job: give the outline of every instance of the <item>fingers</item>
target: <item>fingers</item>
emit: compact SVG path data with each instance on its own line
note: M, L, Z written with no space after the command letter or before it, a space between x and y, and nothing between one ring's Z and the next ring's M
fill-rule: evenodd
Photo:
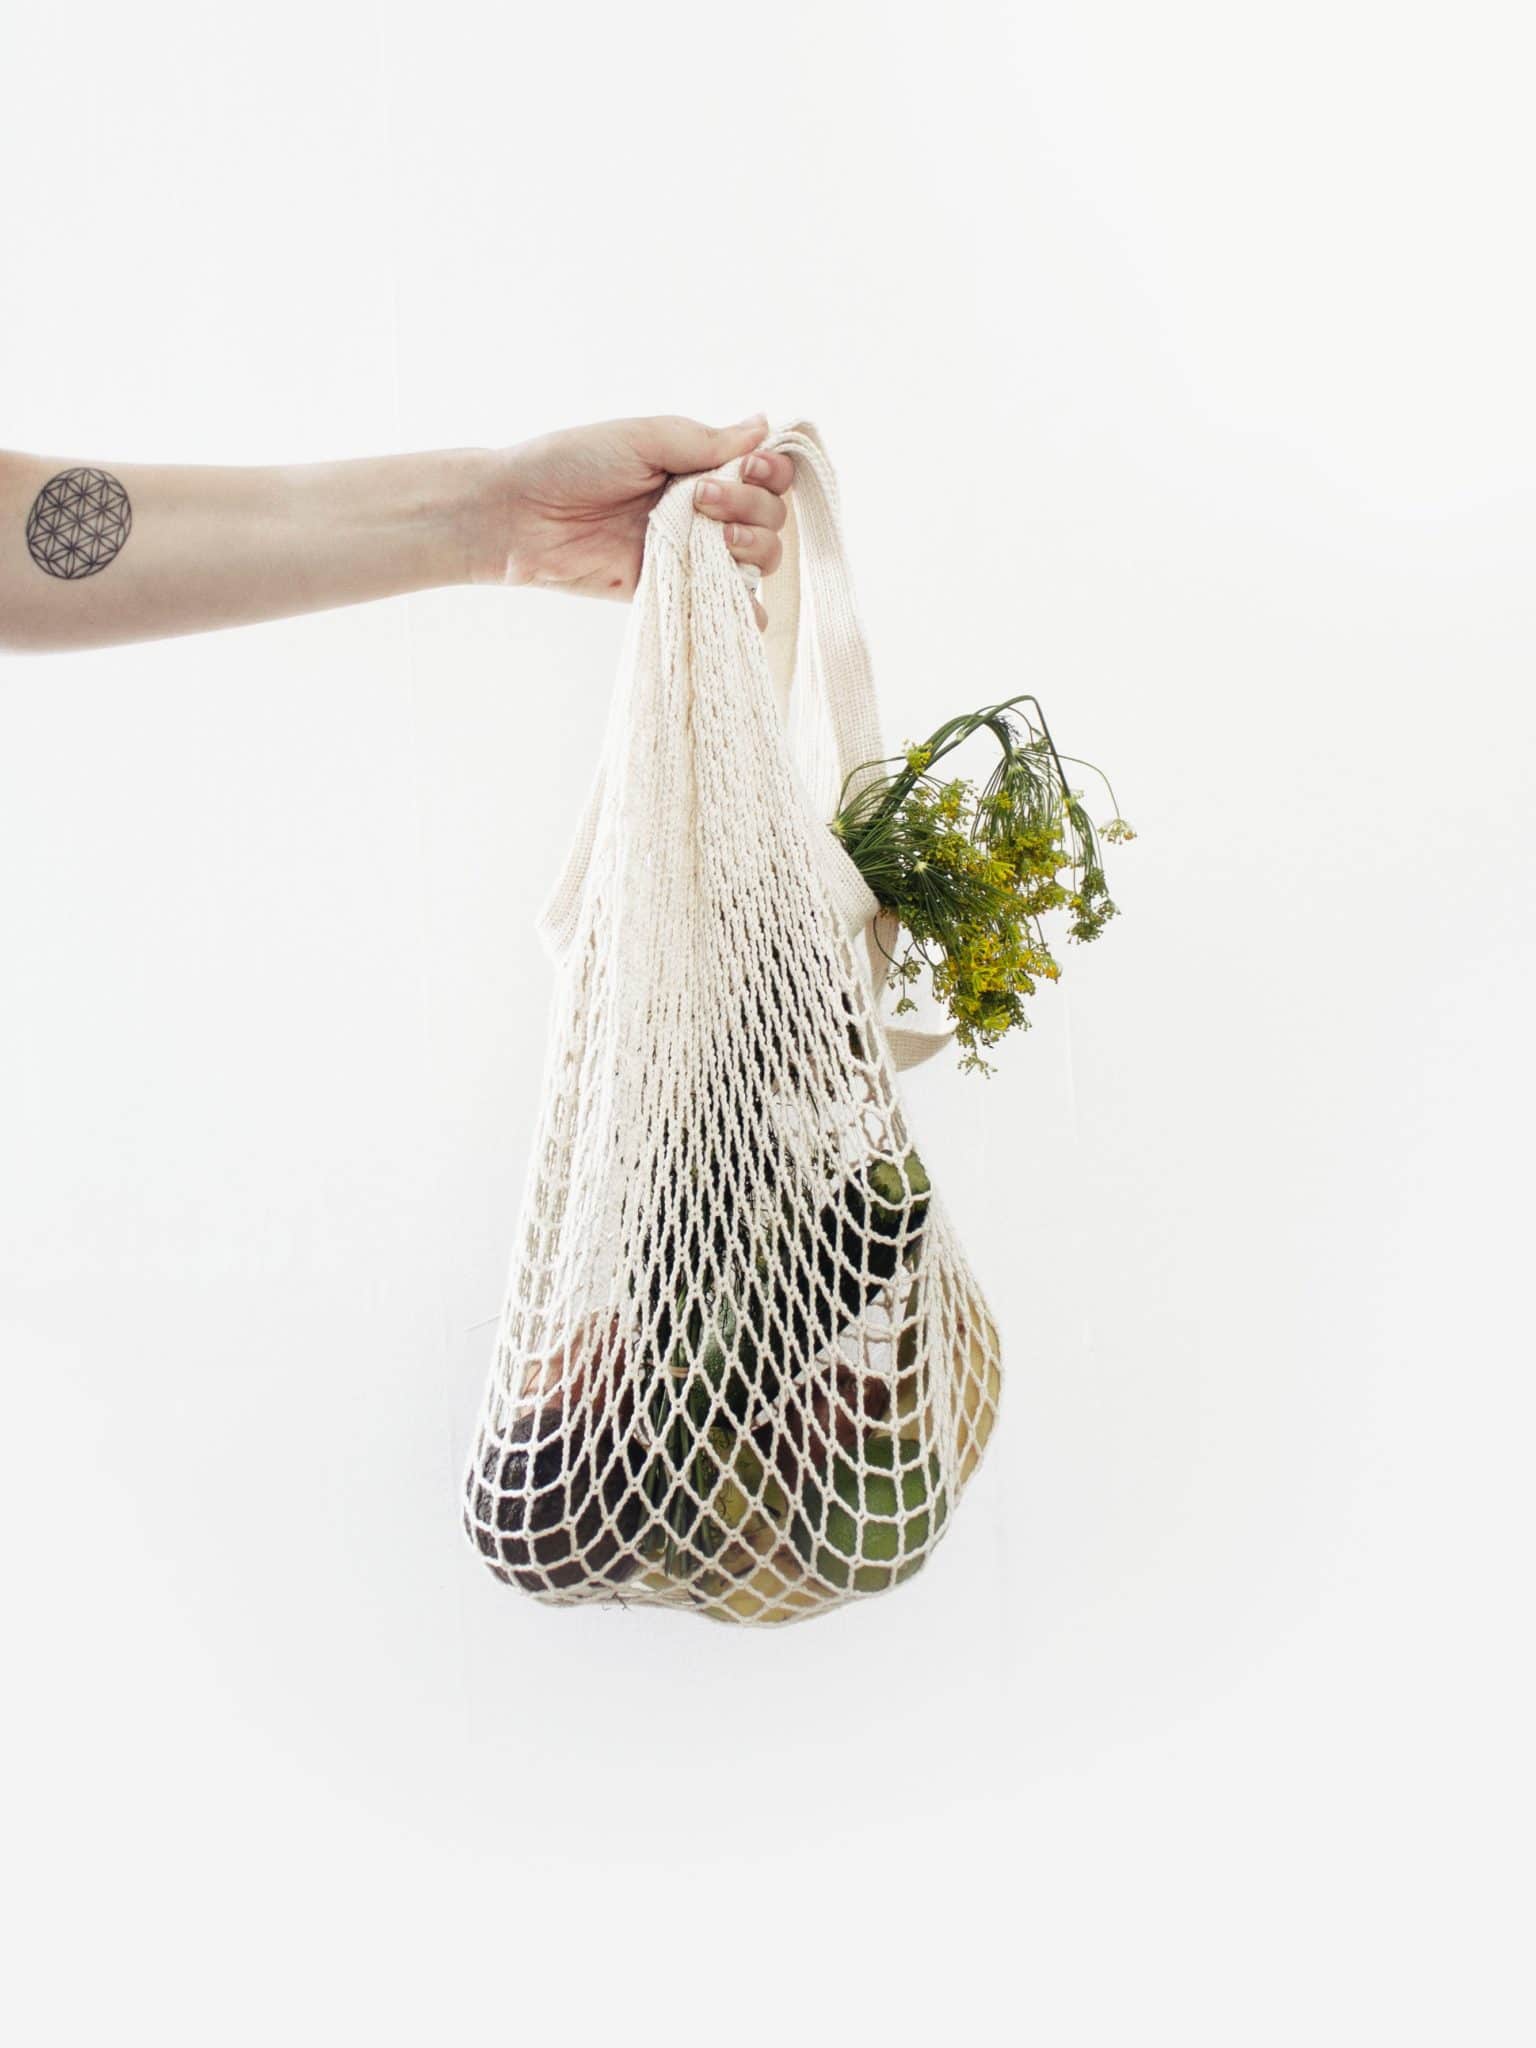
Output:
M765 576L774 573L782 560L783 545L779 535L764 528L729 522L724 531L729 552L738 561L757 565Z
M744 481L757 484L780 496L794 483L795 469L793 457L781 452L758 451L747 456L742 465L741 475Z
M785 524L787 515L783 497L771 490L752 483L734 483L708 478L694 487L694 502L697 510L722 521L764 527L775 532Z
M680 416L658 416L627 422L633 447L654 467L676 475L714 468L754 448L767 432L767 416L760 414L726 427L712 428L700 422Z
M795 480L794 458L780 452L753 452L767 430L766 415L760 414L729 427L715 429L682 417L657 417L630 423L632 442L644 458L676 475L718 467L742 455L741 481L732 483L709 477L694 488L695 509L723 523L728 550L736 560L758 566L766 577L778 568L784 555L780 532L788 519L783 497ZM766 630L769 617L755 595L751 605L759 630Z
M776 571L782 559L783 547L779 535L788 518L781 491L793 477L793 463L790 457L767 456L751 458L760 470L767 470L773 482L768 485L707 479L694 488L695 505L700 511L723 522L728 549L736 560L757 565L766 576Z

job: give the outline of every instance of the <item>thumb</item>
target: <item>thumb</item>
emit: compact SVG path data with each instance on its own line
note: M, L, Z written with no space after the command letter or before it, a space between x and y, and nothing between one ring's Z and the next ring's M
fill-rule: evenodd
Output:
M727 427L713 428L685 417L661 416L641 422L635 439L642 455L657 468L677 475L714 468L753 449L765 436L768 422L764 412Z

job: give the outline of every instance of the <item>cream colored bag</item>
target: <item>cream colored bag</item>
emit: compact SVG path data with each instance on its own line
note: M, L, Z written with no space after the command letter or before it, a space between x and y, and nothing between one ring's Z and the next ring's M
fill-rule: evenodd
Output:
M674 479L653 511L595 784L564 871L538 921L556 970L544 1087L493 1365L465 1486L465 1530L496 1575L552 1603L660 1604L748 1622L798 1619L894 1586L920 1568L942 1535L991 1431L1000 1389L999 1336L908 1129L895 1076L949 1042L949 1035L896 1028L881 1014L885 972L897 931L828 827L844 776L884 756L869 667L844 561L834 474L813 424L777 427L761 445L795 458L781 568L762 590L771 626L762 634L720 523L693 511L697 476ZM736 481L740 457L712 473Z

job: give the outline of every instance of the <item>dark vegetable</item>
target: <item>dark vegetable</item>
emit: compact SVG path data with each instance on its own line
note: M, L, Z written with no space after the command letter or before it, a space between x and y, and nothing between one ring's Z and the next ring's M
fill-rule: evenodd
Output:
M520 1415L504 1436L485 1446L467 1489L464 1524L493 1572L529 1591L567 1590L585 1584L619 1584L631 1575L639 1561L633 1545L645 1518L644 1499L638 1485L642 1456L630 1438L620 1453L612 1426L574 1410L578 1419L568 1433L565 1402L556 1401ZM618 1403L621 1416L633 1403L627 1396Z

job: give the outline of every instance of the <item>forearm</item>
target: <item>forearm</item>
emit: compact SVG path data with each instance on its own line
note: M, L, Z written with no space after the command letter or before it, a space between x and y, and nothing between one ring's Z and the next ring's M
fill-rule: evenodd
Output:
M235 626L473 580L479 501L490 456L484 450L458 449L273 467L154 466L0 453L0 647L16 652L78 649Z

